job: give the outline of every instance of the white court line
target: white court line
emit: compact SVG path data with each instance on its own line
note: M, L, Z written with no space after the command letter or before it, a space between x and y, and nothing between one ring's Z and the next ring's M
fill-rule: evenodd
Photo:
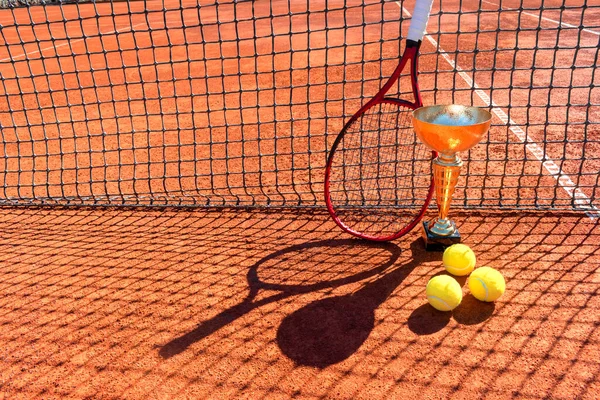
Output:
M572 28L579 28L579 26L574 25L559 21L554 20L546 17L542 17L539 15L534 14L518 9L500 9L497 11L519 11L523 14L539 19L549 21L558 25L567 27ZM600 36L600 32L596 32L596 31L585 28L581 30L595 35ZM495 5L499 7L501 6L496 3L490 1L484 0L480 0L484 3Z
M468 86L475 89L475 92L487 106L492 107L492 111L510 130L522 143L526 144L526 149L532 153L544 167L549 174L556 179L558 183L570 197L574 199L574 203L588 210L586 214L590 219L594 220L600 217L600 210L592 204L591 199L577 187L573 181L568 175L563 173L561 169L553 160L548 158L543 149L537 145L525 131L511 119L507 115L502 109L498 107L467 73L451 59L449 55L438 45L437 41L430 36L425 31L425 36L444 58L459 74L464 80ZM397 0L396 3L407 15L412 16Z
M68 37L64 39L57 39L63 41L64 40L67 42L65 43L54 46L44 47L46 48L26 52L22 54L13 57L9 57L2 59L0 59L0 63L8 61L14 61L20 58L23 58L28 55L32 55L37 53L41 53L47 50L54 49L79 42L83 41L87 38L83 38L71 41ZM145 22L141 23L115 30L107 32L103 32L99 31L99 34L104 35L127 32L126 29L132 31L134 27L148 24ZM6 46L11 46L10 44Z

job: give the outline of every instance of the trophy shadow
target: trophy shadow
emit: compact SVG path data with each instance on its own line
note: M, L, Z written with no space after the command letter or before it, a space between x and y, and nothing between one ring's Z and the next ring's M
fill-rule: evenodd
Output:
M276 340L282 353L299 365L323 368L343 361L356 352L369 337L375 326L375 311L398 287L425 258L431 256L422 251L419 240L410 245L412 255L404 264L396 266L393 270L373 281L364 284L362 288L349 294L321 299L308 304L285 317L278 328Z

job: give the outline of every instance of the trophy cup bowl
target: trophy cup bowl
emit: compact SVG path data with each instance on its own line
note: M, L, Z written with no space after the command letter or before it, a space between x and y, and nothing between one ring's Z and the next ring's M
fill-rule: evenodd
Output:
M489 129L492 116L488 111L475 107L452 104L421 107L413 111L412 120L416 135L426 146L438 152L438 156L433 162L433 170L438 210L438 217L430 221L423 222L423 236L427 250L438 249L460 242L460 236L455 223L448 218L449 210L452 198L460 173L462 162L457 153L468 150L480 142Z

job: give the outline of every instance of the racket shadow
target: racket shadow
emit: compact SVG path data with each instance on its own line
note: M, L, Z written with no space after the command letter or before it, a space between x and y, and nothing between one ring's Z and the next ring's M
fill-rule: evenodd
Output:
M249 288L249 294L242 302L221 312L212 318L199 324L194 330L172 340L161 347L158 354L163 358L169 358L181 353L193 344L207 337L257 308L292 296L345 285L359 281L380 274L395 263L399 257L401 252L399 247L390 242L370 242L358 239L340 239L338 240L327 240L305 243L288 247L270 254L256 262L249 270L247 276ZM263 266L279 262L285 263L293 253L302 254L312 252L327 255L342 253L345 248L363 248L376 251L386 255L379 258L386 261L375 263L374 267L368 270L362 269L352 275L338 276L333 276L329 279L311 283L292 284L286 283L279 284L262 282L259 277L259 271ZM254 298L261 289L275 292L275 294L255 300ZM315 266L322 267L317 262Z
M323 368L340 362L346 359L356 352L367 339L375 326L375 311L397 288L424 259L423 252L416 248L422 245L418 240L411 244L412 256L409 262L394 269L375 281L366 284L362 289L347 295L332 297L316 301L302 308L287 316L281 324L277 334L277 341L280 348L285 355L299 365Z

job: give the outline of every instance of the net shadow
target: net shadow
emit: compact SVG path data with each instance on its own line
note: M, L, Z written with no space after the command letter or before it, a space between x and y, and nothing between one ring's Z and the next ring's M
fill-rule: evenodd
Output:
M440 253L424 253L419 244L419 231L393 244L394 251L364 245L350 246L326 214L272 211L133 210L29 208L2 208L0 214L0 338L4 344L0 353L0 392L9 398L24 397L98 398L213 397L400 398L416 393L435 398L493 397L542 398L593 398L597 392L600 364L593 355L600 351L599 294L599 224L579 214L514 213L458 213L454 215L464 240L477 253L478 265L488 265L503 271L508 291L493 305L481 305L466 294L463 305L448 315L436 314L426 303L425 284L442 269ZM245 300L248 294L248 271L261 260L274 278L300 282L307 276L327 282L369 266L393 264L366 278L336 286L325 283L317 290L303 292L263 304L211 333L192 342L175 356L162 358L159 348ZM269 289L257 294L258 303L272 295ZM327 343L337 345L321 352L313 350Z

